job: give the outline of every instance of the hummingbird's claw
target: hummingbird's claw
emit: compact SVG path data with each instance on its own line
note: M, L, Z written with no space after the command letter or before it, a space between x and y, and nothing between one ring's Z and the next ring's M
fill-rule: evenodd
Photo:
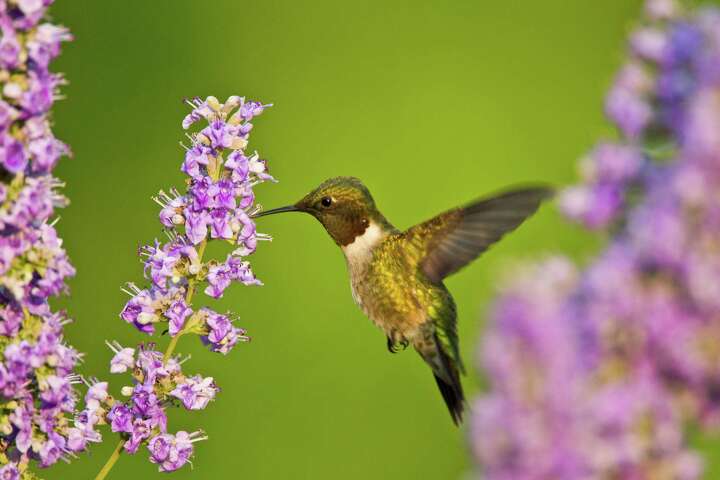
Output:
M405 339L399 342L394 341L389 335L387 338L387 347L389 352L394 354L406 349L409 344L408 340ZM398 345L401 347L399 349Z

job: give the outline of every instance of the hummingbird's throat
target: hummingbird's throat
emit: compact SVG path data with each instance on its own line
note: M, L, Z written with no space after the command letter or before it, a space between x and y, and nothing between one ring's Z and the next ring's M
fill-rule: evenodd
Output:
M352 243L368 229L370 222L367 218L355 216L337 215L333 215L320 220L326 230L334 240L339 247L344 247Z
M349 263L365 262L369 259L374 249L382 240L386 236L384 231L376 222L370 222L365 230L354 238L349 244L340 245Z

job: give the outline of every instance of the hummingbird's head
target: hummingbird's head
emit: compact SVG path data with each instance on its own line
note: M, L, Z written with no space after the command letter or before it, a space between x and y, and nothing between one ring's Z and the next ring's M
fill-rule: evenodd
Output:
M296 211L308 213L315 217L323 226L337 244L342 247L350 244L368 228L371 222L386 223L375 207L375 203L369 191L360 180L354 177L336 177L327 180L293 205L282 207L261 212L254 216L258 217L283 212Z

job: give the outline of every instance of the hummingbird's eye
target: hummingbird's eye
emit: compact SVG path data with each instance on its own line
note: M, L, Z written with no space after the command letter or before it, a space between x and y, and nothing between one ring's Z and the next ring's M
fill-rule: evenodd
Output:
M323 207L330 207L332 203L332 198L327 196L321 199L321 203Z

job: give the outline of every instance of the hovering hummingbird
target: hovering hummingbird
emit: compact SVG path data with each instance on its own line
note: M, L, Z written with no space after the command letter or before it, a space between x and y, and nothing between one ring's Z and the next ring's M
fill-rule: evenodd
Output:
M552 195L548 188L535 187L512 190L450 210L402 232L394 227L378 209L369 191L359 179L351 177L338 177L327 180L295 204L258 213L255 218L283 212L303 212L311 214L320 222L345 255L354 300L361 309L387 336L387 349L392 353L411 344L431 369L455 425L462 421L464 397L459 375L464 369L459 351L456 323L457 313L453 297L443 283L443 279L467 265L505 234L513 230L537 210L542 200Z

